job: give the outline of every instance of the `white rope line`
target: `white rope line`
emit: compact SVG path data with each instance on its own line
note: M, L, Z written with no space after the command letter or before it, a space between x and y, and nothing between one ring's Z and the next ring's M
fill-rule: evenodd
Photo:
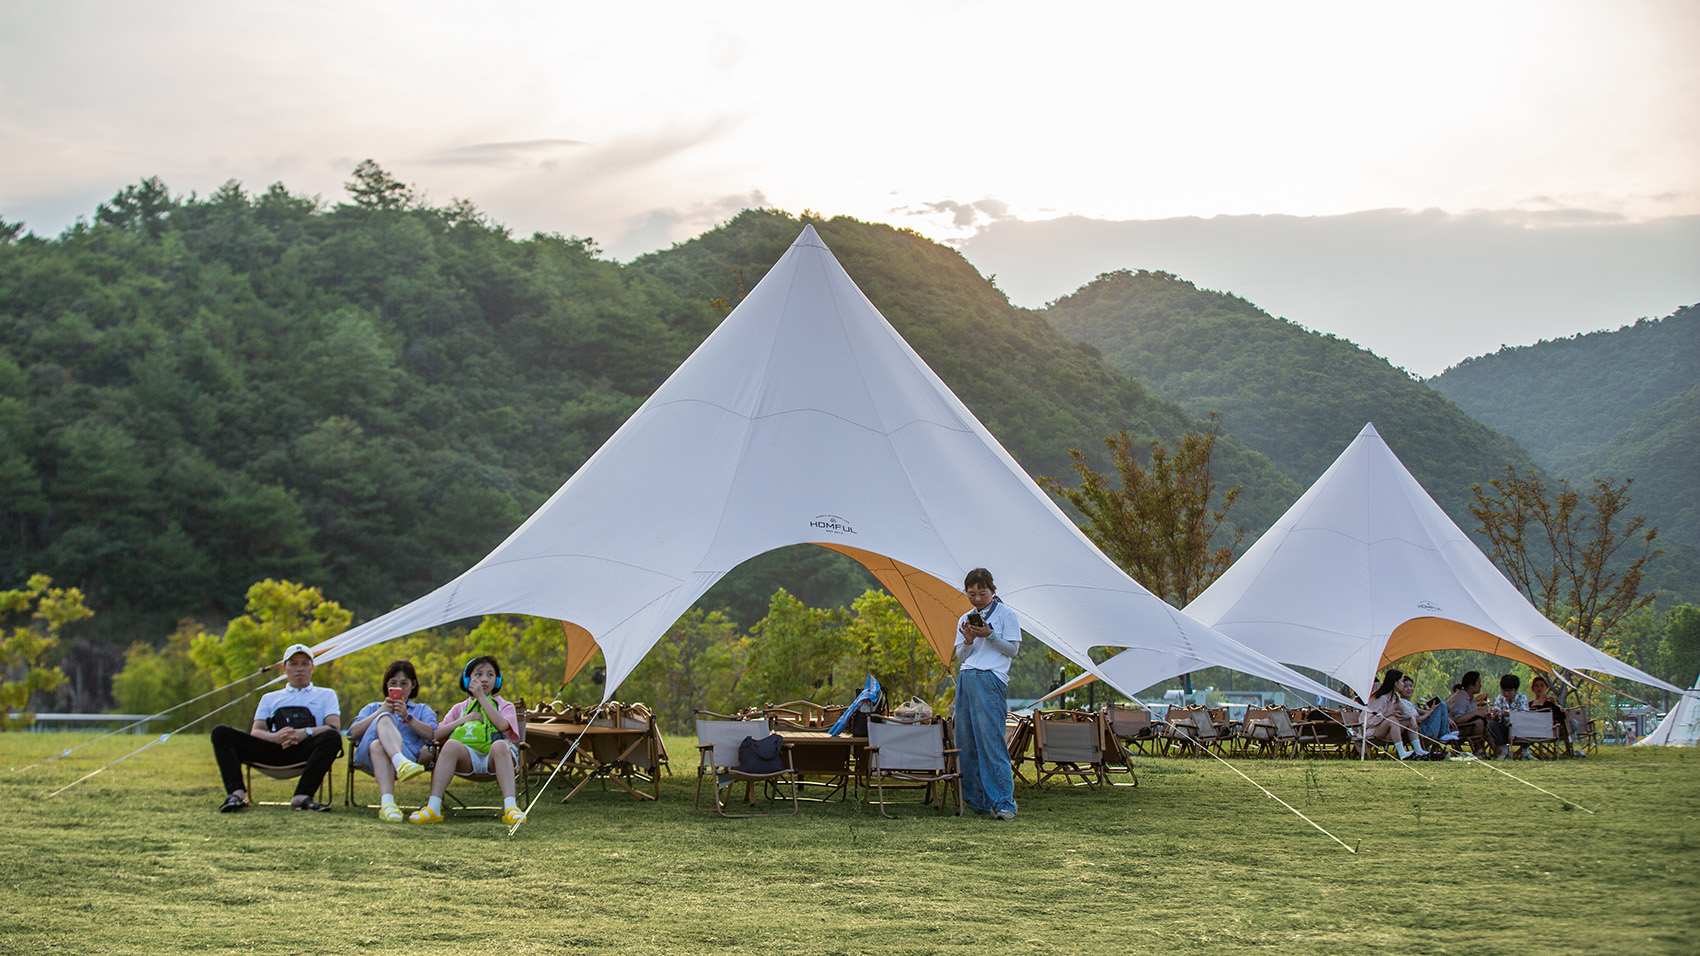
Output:
M78 750L91 744L158 719L184 707L219 693L246 681L262 675L276 665L269 665L206 693L182 702L166 710L142 718L129 724L43 759L33 764L20 768L14 768L13 772L22 772L65 757Z
M512 837L529 818L532 810L541 799L545 791L576 751L583 738L589 731L594 720L598 717L609 702L605 701L598 705L585 722L585 726L557 761L555 768L535 794L526 808L526 817L510 826L507 836Z
M1161 722L1184 739L1198 745L1200 750L1226 766L1258 789L1351 853L1356 854L1357 850L1340 839L1235 767L1218 754L1212 752L1178 726L1166 719Z
M72 787L99 774L121 762L167 741L170 737L207 718L243 700L253 692L252 688L248 693L238 697L206 714L192 720L173 731L162 734L156 739L128 753L50 793L50 797L57 796Z
M1252 779L1241 772L1239 768L1223 759L1221 754L1211 754L1209 748L1198 745L1198 749L1208 754L1229 770L1236 772L1239 776L1244 777L1244 780L1256 788L1261 789L1266 796L1280 805L1284 806L1302 820L1310 825L1330 840L1332 840L1343 847L1354 856L1358 851L1351 849L1350 845L1346 845L1346 842L1335 835L1329 834L1328 830L1324 830L1323 826L1300 812L1292 805L1286 801L1272 793L1259 782ZM1176 733L1180 733L1181 737L1185 738L1185 740L1189 740L1197 745L1198 741L1197 738L1193 738L1192 735L1188 735L1187 731L1181 729L1169 720L1162 720L1157 722L1165 725ZM1151 704L1144 703L1139 697L1129 696L1129 699L1143 708L1146 708L1146 713L1154 713L1151 709ZM1205 720L1209 720L1209 716L1205 716ZM1209 711L1205 711L1205 714L1209 714Z

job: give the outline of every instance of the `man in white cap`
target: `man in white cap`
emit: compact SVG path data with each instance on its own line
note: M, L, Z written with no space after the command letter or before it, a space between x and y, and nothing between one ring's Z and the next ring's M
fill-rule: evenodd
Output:
M306 761L291 804L294 809L321 812L331 809L313 796L341 752L340 705L335 691L313 685L314 658L306 644L293 644L285 651L283 666L287 682L285 688L261 696L249 733L226 725L215 726L211 736L215 756L227 794L219 812L240 812L250 804L241 773L243 762L286 766Z

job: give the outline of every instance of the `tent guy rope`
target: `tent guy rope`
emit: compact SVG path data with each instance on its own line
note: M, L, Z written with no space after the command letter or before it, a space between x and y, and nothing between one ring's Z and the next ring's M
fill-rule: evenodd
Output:
M13 772L22 772L65 757L82 748L111 736L122 733L165 716L173 712L261 675L277 665L270 665L206 693L179 703L163 711L150 715L55 754L22 768L14 768Z

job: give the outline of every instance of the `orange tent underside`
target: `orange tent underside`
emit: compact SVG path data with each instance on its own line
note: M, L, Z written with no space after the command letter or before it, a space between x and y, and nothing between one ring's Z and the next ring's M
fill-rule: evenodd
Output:
M960 590L923 571L873 552L832 543L815 543L821 547L846 555L865 567L903 607L920 630L942 663L949 665L953 657L957 625L960 618L972 605ZM593 636L580 625L562 621L567 647L566 663L562 683L570 682L597 651L598 646Z

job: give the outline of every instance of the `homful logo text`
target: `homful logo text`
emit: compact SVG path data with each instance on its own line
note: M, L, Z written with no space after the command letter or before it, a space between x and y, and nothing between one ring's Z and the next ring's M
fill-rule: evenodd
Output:
M846 519L836 515L828 514L822 514L815 517L808 522L810 527L836 534L856 534L855 530Z

